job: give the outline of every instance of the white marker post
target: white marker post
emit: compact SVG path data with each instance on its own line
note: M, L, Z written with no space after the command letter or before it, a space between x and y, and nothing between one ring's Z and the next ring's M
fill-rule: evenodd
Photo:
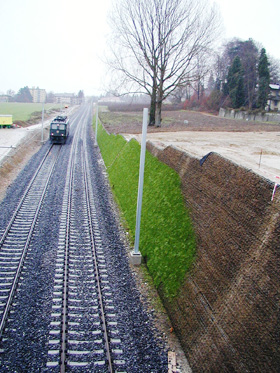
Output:
M143 112L142 137L141 145L140 164L139 172L138 195L137 204L136 223L135 242L134 247L134 251L131 252L131 260L132 264L136 265L140 265L141 263L142 256L139 250L140 225L141 221L142 198L143 194L144 171L145 165L146 141L147 128L148 120L148 109L144 107Z
M96 105L96 118L95 133L95 140L94 145L95 147L98 146L97 140L97 136L98 122L98 102Z

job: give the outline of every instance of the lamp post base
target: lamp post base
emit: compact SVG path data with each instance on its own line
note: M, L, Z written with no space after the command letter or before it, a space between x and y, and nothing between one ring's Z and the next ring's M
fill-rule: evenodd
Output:
M140 252L138 253L133 252L135 251L131 251L129 257L130 263L133 265L137 266L141 265L142 261L142 256Z

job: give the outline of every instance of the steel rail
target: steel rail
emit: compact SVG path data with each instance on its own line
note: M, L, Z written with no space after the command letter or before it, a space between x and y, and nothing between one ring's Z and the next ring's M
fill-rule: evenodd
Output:
M65 251L64 268L63 293L62 316L62 324L61 347L60 370L61 373L65 372L66 365L67 335L67 304L68 282L68 273L67 269L68 265L69 243L70 233L70 224L71 202L71 197L73 185L73 159L71 159L70 180L70 188L69 192L67 206L68 204L67 211L66 236L65 239Z
M80 126L78 125L73 136L74 140L71 149L69 165L69 184L67 204L66 234L65 241L65 249L64 268L63 291L62 314L62 326L61 341L60 364L60 372L65 373L66 369L67 357L67 317L68 279L68 260L69 252L70 230L71 202L73 187L74 169L74 165L75 155L77 151L78 141L78 134L80 130Z
M51 177L60 152L60 148L51 166L49 174L46 180L45 185L43 190L38 204L36 210L26 241L21 256L12 284L11 288L4 310L0 324L0 337L2 336L4 329L6 321L13 299L24 261L28 248L35 226L38 217L44 198L46 194L47 188ZM32 177L32 182L28 187L28 192L31 186L36 178ZM11 226L16 216L14 213L12 223L9 225ZM39 169L41 169L43 162L40 162ZM35 175L38 176L38 170L37 170ZM21 206L23 202L21 199L20 206ZM44 158L45 161L47 155ZM26 192L24 198L27 194ZM17 209L18 214L19 209Z
M65 373L67 366L67 331L68 287L68 270L70 238L70 223L72 206L71 208L74 179L75 157L77 153L78 142L80 139L79 134L81 137L84 144L86 141L86 137L84 133L84 125L81 129L80 124L75 132L74 140L72 146L69 164L69 180L67 204L66 231L65 236L64 267L62 304L61 335L60 367L60 373ZM94 266L98 297L103 333L105 344L106 355L108 362L108 372L113 373L114 372L110 350L109 339L107 328L105 313L105 308L103 302L101 286L97 260L95 252L94 234L94 230L91 217L90 192L89 187L88 164L84 148L82 152L79 156L82 161L82 167L84 180L87 218L89 226L90 236L90 240L92 248L93 266Z
M89 194L88 175L87 168L87 164L85 160L85 156L83 153L83 163L82 161L83 169L84 179L86 194L87 211L88 215L88 221L90 229L90 234L92 249L92 253L93 257L96 276L97 284L97 288L100 307L102 324L104 339L105 340L106 354L108 360L109 372L112 373L113 371L112 360L110 352L110 347L106 321L105 314L105 306L104 308L102 293L100 283L100 279L98 265L95 250L94 233L94 229L92 224L91 215L91 210Z
M37 176L43 165L53 146L52 144L47 151L45 155L39 165L36 171L25 190L23 195L18 204L6 228L2 235L0 242L0 249L3 244L6 237L16 217L27 195L35 181Z

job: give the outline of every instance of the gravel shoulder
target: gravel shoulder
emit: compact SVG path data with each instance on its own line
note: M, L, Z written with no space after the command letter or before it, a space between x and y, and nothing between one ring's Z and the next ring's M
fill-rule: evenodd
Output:
M41 131L38 129L29 132L23 131L19 135L15 133L13 129L7 130L4 129L5 133L0 130L0 148L4 143L11 147L7 150L0 153L0 203L5 196L7 189L14 181L17 177L20 172L26 165L34 154L40 149L41 145L40 141L41 137Z

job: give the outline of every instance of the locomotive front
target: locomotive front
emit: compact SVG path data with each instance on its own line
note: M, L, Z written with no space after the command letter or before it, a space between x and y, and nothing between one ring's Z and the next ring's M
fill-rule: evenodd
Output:
M63 144L65 144L66 141L69 133L69 119L65 116L58 116L51 122L50 129L50 139L52 143Z

